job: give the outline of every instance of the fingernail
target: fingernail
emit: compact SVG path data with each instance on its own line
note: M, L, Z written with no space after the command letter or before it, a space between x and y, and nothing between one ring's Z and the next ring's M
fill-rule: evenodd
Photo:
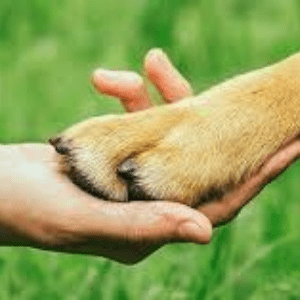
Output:
M100 70L102 69L98 70L94 73L94 77L95 76L99 78L100 76L100 79L104 78L109 80L110 81L119 81L120 79L120 75L117 73L119 72L107 70Z
M148 54L149 58L151 56L163 57L169 60L169 59L166 53L160 48L153 48L155 49L151 49Z
M210 242L211 232L211 228L204 226L203 227L192 221L187 221L182 224L179 229L179 233L182 239L183 237L184 241L186 241L195 243L206 244Z
M140 80L140 76L137 74L133 72L128 72L124 71L124 72L108 70L100 69L99 69L95 71L93 75L95 78L96 79L101 80L105 79L109 81L120 82L120 81L130 83L135 83L139 81Z
M150 50L147 56L147 59L154 57L155 58L159 61L164 68L170 68L171 64L172 65L170 60L166 53L161 49L160 48L156 48L151 50Z

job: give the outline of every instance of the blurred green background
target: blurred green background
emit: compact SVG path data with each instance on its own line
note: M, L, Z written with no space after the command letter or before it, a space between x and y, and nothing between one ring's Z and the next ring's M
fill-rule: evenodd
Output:
M0 0L0 143L30 141L45 142L49 137L77 121L90 116L122 111L117 102L95 94L89 83L90 72L97 67L139 70L145 53L152 47L161 47L169 54L175 64L192 83L197 92L232 75L272 63L300 50L300 1L292 0L160 0L116 0L106 1L84 0L54 0L50 1L32 0ZM165 247L141 263L131 267L125 266L100 258L42 252L37 250L4 248L0 249L0 299L135 299L139 300L184 299L300 299L300 184L300 166L296 164L275 182L266 188L256 200L247 207L233 223L217 230L210 245L205 246L187 245L172 245Z

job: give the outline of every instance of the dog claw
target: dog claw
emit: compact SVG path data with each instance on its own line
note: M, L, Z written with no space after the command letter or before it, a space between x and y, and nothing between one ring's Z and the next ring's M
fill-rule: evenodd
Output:
M129 181L135 179L135 172L137 168L136 164L133 159L127 159L126 161L121 164L118 168L118 175L124 179Z
M66 146L62 140L62 138L60 137L49 138L49 143L54 146L56 151L60 154L68 154L70 150L69 147Z

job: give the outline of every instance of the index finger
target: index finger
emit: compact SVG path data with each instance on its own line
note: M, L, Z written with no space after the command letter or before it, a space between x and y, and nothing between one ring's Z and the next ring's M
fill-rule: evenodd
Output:
M144 69L147 76L150 80L156 87L159 91L165 102L172 103L184 98L192 96L193 94L192 88L188 82L173 65L165 53L160 49L152 49L147 53L144 63Z
M144 82L143 78L135 72L125 71L116 71L112 70L98 69L93 73L92 78L92 82L94 86L100 93L115 97L117 97L127 112L131 112L143 110L148 108L152 105Z

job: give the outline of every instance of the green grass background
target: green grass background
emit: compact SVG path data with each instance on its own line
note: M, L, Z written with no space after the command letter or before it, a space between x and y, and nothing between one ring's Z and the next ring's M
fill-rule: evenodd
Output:
M192 83L197 92L232 75L277 61L300 49L300 2L295 0L143 0L113 0L109 1L83 0L0 0L0 143L31 141L45 142L51 136L75 122L90 116L122 111L117 102L95 94L88 81L92 69L100 68L140 70L143 57L151 47L161 47L171 56L175 64ZM265 189L257 199L247 207L233 223L217 230L210 245L205 246L187 245L171 245L165 247L141 263L130 267L101 258L61 254L28 249L0 248L0 299L135 299L139 300L190 299L290 299L300 299L300 183L300 164L296 164L281 177Z

